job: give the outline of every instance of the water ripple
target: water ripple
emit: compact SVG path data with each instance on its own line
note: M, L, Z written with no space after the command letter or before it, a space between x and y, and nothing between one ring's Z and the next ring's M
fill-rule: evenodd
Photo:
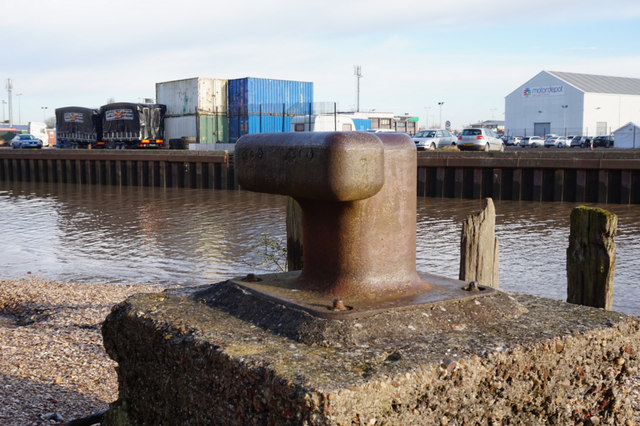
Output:
M0 182L0 252L3 260L0 272L1 278L17 278L29 273L60 280L117 283L197 284L219 281L251 272L271 272L277 270L274 265L259 265L264 258L259 247L261 235L266 232L273 241L285 242L285 202L283 197L239 191L225 191L94 186ZM568 245L570 203L545 203L496 201L496 229L500 250L500 283L502 289L560 299L566 299L566 249ZM460 233L466 214L480 210L482 201L420 198L417 203L417 269L453 278L458 277ZM603 207L619 215L614 307L618 311L640 315L640 237L640 206L607 205Z

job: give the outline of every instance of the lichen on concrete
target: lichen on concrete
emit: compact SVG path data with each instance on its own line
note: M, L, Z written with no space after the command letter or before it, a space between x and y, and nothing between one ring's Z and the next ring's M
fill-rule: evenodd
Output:
M636 371L640 346L640 320L613 312L534 297L498 292L492 296L380 313L371 317L337 321L316 318L306 313L261 300L226 283L212 285L133 296L115 308L103 326L105 348L119 364L119 398L110 411L134 424L373 424L506 424L586 424L596 418L603 424L623 424L631 418L630 396L622 378Z

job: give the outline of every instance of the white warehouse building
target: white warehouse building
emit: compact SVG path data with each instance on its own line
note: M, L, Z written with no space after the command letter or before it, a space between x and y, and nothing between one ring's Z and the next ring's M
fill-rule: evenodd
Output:
M640 79L608 76L549 71L542 71L505 97L505 134L511 136L525 136L554 134L566 136L573 135L596 136L611 134L627 122L640 122Z

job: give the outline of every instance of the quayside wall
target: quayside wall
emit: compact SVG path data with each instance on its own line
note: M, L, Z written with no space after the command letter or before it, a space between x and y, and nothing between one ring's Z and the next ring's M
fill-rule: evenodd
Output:
M483 153L448 151L422 152L418 153L417 178L419 196L476 199L490 197L496 200L558 201L625 204L640 204L640 150L617 150L613 149L587 150L538 149ZM187 151L167 150L147 151L135 150L113 151L47 149L33 151L0 149L0 179L7 181L23 181L107 185L238 189L235 177L233 151Z
M1 180L127 186L181 187L196 188L231 189L237 188L234 175L233 154L226 151L204 152L164 150L144 151L132 150L110 151L86 150L56 150L23 151L19 152L0 150L0 176Z
M418 196L472 199L490 197L497 200L555 201L625 204L640 204L640 150L621 150L605 149L592 151L588 150L556 149L537 149L533 150L516 150L498 153L436 152L418 156Z

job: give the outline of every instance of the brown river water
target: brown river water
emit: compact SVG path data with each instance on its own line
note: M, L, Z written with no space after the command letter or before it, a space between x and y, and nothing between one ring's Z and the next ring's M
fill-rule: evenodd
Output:
M57 280L109 283L148 283L160 285L194 285L220 281L252 272L259 273L278 271L273 262L262 263L266 257L260 243L264 234L270 242L285 244L285 197L241 191L92 186L88 185L0 182L0 279L15 279L30 274ZM576 204L505 201L496 201L496 229L500 250L500 289L564 300L566 296L566 250L568 243L570 210ZM481 209L481 200L418 198L417 225L417 264L419 270L454 278L458 277L460 232L464 216ZM614 310L640 316L640 206L599 205L618 215L617 253Z

